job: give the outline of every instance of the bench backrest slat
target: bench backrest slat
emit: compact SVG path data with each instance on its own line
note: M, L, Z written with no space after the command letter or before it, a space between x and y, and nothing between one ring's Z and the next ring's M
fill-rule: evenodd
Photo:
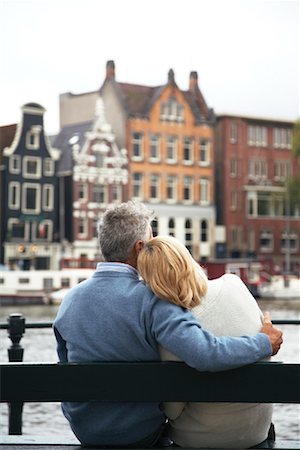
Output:
M0 364L1 380L0 401L5 402L48 402L96 400L101 401L177 401L218 402L261 402L284 403L300 403L300 364L290 363L260 362L249 366L227 371L211 373L197 371L180 362L140 362L134 363L106 362L90 364L54 364L36 363L32 364L16 363Z

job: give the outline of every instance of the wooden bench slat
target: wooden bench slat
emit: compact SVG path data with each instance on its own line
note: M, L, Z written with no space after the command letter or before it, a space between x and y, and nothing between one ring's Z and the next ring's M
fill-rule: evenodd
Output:
M14 363L0 364L1 378L1 385L0 398L2 402L40 402L81 401L95 400L102 401L123 401L142 402L153 401L234 402L300 403L300 364L293 363L261 362L233 370L211 373L198 371L189 367L181 362L106 362L90 364L38 364Z

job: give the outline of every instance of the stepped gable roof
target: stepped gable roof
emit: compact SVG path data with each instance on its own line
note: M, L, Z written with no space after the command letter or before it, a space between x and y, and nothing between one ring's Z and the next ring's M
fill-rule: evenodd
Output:
M67 126L63 127L55 138L53 143L54 147L61 150L61 157L58 166L58 175L67 175L72 173L73 165L73 147L76 143L81 149L86 139L85 135L87 131L91 130L93 121L89 121L83 123L72 125Z

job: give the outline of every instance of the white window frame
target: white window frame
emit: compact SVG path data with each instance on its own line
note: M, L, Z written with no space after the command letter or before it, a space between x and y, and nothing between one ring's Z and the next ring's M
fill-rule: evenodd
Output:
M54 207L54 186L51 184L44 184L43 186L42 209L46 211L53 211ZM47 202L47 198L48 198L49 202Z
M9 172L13 174L19 174L21 171L21 159L20 155L11 155L9 159Z
M199 198L201 206L202 205L208 205L210 202L210 181L208 178L202 177L204 178L200 178L199 184L200 188Z
M191 176L186 175L184 176L183 177L183 203L186 204L192 204L194 200L194 194L193 190L194 186L194 178ZM187 199L185 199L185 192L188 192L185 190L188 190L189 194L189 198Z
M237 143L238 137L238 130L237 123L233 122L231 122L230 125L230 140L229 138L230 143Z
M86 217L79 217L78 220L78 237L82 238L87 236L88 232L88 218ZM81 232L80 233L81 223L83 226L83 231Z
M235 178L237 177L237 173L238 161L236 158L230 158L230 176L231 178Z
M20 238L19 239L21 239L25 241L28 241L29 239L29 222L25 222L24 225L24 237ZM19 224L21 221L18 219L14 218L10 218L9 220L8 218L8 230L11 230L12 232L13 224ZM12 238L14 239L18 239L19 238Z
M38 223L37 222L34 224L33 231L34 236L36 240L41 241L52 241L53 231L53 222L50 220L47 219L42 221ZM45 237L39 237L38 234L38 228L41 226L46 226L46 227L47 233L46 231Z
M157 174L152 173L151 175L150 173L149 194L149 198L151 202L158 202L160 199L160 183L161 179L159 175ZM152 196L152 193L155 193L155 196Z
M199 141L199 165L202 167L206 167L210 165L210 140L203 138L202 137ZM204 159L202 159L202 156L204 156Z
M40 145L40 135L42 128L40 125L34 125L32 126L31 126L30 130L27 131L26 136L26 148L31 150L35 150L39 149ZM33 139L33 142L31 142L31 139Z
M94 184L92 187L92 201L93 203L97 203L101 207L106 206L108 202L108 186L103 184ZM103 201L97 201L95 194L99 195L100 199L102 198ZM96 194L95 190L96 188L98 192Z
M122 199L122 185L120 184L113 184L112 187L112 202L115 204L121 203Z
M132 133L132 161L142 161L144 158L144 148L143 150L144 144L144 136L142 132L139 132L135 131L133 132ZM138 148L138 155L135 155L134 152L135 146L139 147ZM136 136L134 135L138 135L138 137Z
M160 162L161 158L161 139L160 135L151 133L150 135L149 152L149 161L153 163L157 163ZM152 151L153 147L155 150L155 155L157 156L152 156Z
M88 199L88 185L86 183L82 183L82 182L78 184L78 201L81 202L86 202ZM82 193L83 195L80 194Z
M132 198L135 200L142 200L143 198L144 188L143 190L144 182L144 178L143 174L139 172L136 172L132 174ZM137 193L139 195L134 195Z
M40 179L41 177L41 175L42 161L40 157L26 156L23 159L23 174L24 178L36 179ZM28 172L28 163L29 163L32 162L36 163L36 172L34 173Z
M33 183L23 183L22 188L22 212L25 214L39 214L41 211L41 186L37 184ZM36 192L36 208L34 209L28 209L26 206L26 193L27 189L34 189Z
M11 182L9 183L8 194L8 203L9 209L16 210L20 208L20 199L21 187L19 182ZM16 198L16 202L14 203L12 202L13 196L13 192L14 188L16 190L15 194Z
M166 162L170 164L176 164L178 159L178 140L177 136L173 135L168 135L167 138L166 147L167 155ZM172 155L169 154L171 153Z
M183 138L183 164L186 165L192 165L194 160L194 154L193 156L194 150L194 141L191 137L187 137L187 136ZM188 154L188 158L186 160L185 156L186 150Z
M175 175L171 174L167 176L166 195L166 202L169 203L176 203L177 201L178 180L178 177ZM172 197L169 197L167 193L172 192Z
M261 230L259 236L259 247L261 252L266 253L270 253L273 251L274 247L274 235L272 231L270 230ZM262 246L261 244L261 240L262 238L266 238L270 239L270 246Z
M54 174L54 161L50 158L44 158L43 162L44 166L44 175L47 176L53 176Z

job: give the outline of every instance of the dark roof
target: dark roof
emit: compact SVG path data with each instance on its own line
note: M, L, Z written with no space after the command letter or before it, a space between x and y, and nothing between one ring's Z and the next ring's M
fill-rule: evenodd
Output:
M78 144L81 149L86 139L85 133L91 129L93 122L89 120L89 122L82 123L63 127L53 141L53 147L61 150L61 157L58 166L58 174L71 172L73 167L72 148L74 144Z
M31 102L29 103L27 103L22 106L24 107L28 107L40 109L44 109L44 107L37 103Z
M116 91L128 115L132 117L148 117L151 108L153 104L167 86L167 84L162 86L152 87L141 85L127 83L117 82L114 80L106 80L100 90L100 96L102 90L107 82L113 83ZM212 122L215 120L213 109L208 108L204 98L199 88L195 91L181 91L194 114L196 123L202 123L207 121Z
M2 150L6 147L8 147L11 145L14 138L16 132L17 124L13 124L9 125L0 127L0 150L2 154Z

